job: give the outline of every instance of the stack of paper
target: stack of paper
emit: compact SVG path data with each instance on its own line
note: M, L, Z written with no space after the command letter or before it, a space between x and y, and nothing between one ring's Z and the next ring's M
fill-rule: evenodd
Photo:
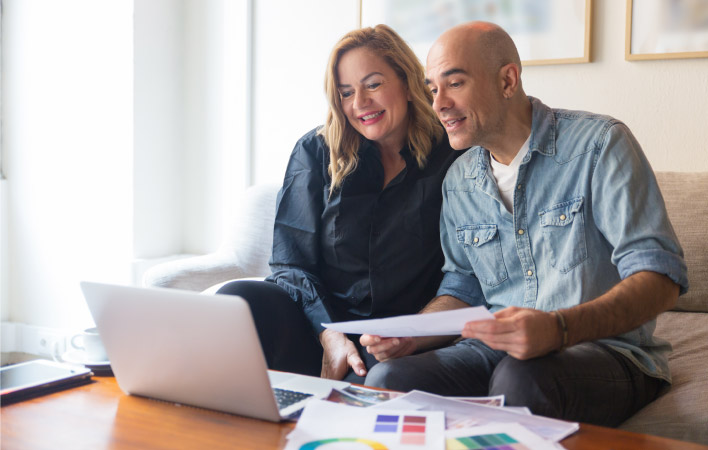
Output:
M548 450L562 448L558 442L579 429L579 424L533 415L525 408L503 408L503 397L471 398L449 398L418 391L400 394L351 386L342 390L333 390L327 401L313 400L307 404L293 432L289 435L286 450L347 450L442 449L455 450L478 449ZM403 316L390 318L323 324L327 328L350 334L367 334L392 337L438 335L459 335L467 322L477 320L493 320L494 316L483 306L435 313Z
M407 394L387 400L365 407L353 406L349 398L342 403L320 400L313 400L307 404L294 430L289 435L286 450L355 450L436 449L459 450L474 449L485 450L490 449L538 450L563 448L558 442L578 430L578 424L529 414L496 406L486 405L487 400L479 399L468 401L443 397L418 391L413 391ZM359 396L370 397L365 389L357 388ZM329 398L339 401L341 392ZM495 404L499 399L493 397Z

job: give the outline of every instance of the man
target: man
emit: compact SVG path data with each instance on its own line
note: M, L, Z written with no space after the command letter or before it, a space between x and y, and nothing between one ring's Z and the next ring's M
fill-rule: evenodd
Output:
M656 315L672 307L688 286L682 250L672 229L653 173L640 147L626 125L612 118L579 111L554 110L524 93L520 79L521 67L517 50L507 33L491 23L475 22L453 28L441 36L428 53L427 82L434 95L434 107L455 149L469 149L451 166L444 181L440 236L445 255L444 278L436 297L421 313L486 304L494 314L495 320L466 323L461 338L450 345L450 338L385 338L363 335L360 342L380 361L369 374L365 384L401 390L419 389L446 395L505 395L507 404L528 406L535 414L611 426L617 425L655 398L670 378L666 356L671 345L653 336Z

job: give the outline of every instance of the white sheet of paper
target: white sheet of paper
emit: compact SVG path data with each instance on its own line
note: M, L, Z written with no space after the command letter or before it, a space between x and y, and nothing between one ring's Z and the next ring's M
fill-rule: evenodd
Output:
M389 337L452 335L460 335L466 322L482 320L494 319L493 314L483 306L479 306L432 313L407 315L380 319L373 319L321 324L326 328L348 334L365 334Z

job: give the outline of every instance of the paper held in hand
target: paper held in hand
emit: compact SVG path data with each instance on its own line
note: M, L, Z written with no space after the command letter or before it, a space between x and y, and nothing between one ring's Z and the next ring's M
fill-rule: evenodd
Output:
M484 306L479 306L431 313L398 316L389 318L329 323L322 323L323 327L348 334L363 334L376 335L384 337L426 336L445 335L460 335L466 322L495 319L493 315Z

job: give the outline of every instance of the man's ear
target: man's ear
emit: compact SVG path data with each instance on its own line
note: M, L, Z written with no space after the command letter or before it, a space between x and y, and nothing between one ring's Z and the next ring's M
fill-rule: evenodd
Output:
M520 85L520 75L521 71L518 65L514 63L509 63L501 68L499 72L500 87L502 92L503 97L508 99L513 97Z

